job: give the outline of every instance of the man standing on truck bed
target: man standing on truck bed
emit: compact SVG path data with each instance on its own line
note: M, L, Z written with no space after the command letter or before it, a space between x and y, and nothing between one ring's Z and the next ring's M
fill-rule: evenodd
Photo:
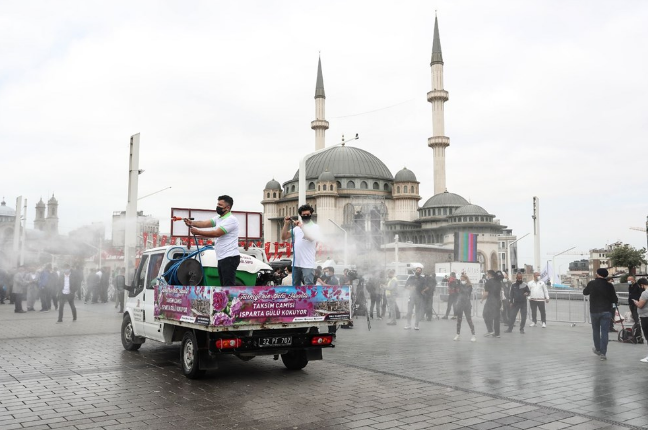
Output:
M314 277L314 273L316 266L316 251L317 239L319 236L319 226L312 222L311 218L314 211L310 205L304 204L297 209L302 221L294 221L293 233L294 235L294 256L293 285L314 285L316 280ZM281 234L282 240L288 240L291 236L290 227L293 222L291 216L286 216Z
M218 202L216 210L218 216L210 220L194 221L186 218L182 219L189 228L192 234L205 237L215 238L215 249L218 261L218 272L221 286L232 286L236 285L236 271L240 261L240 254L238 248L238 238L239 224L237 218L231 214L231 209L233 205L233 198L227 195L218 196ZM201 230L201 228L209 228L213 228L208 230Z

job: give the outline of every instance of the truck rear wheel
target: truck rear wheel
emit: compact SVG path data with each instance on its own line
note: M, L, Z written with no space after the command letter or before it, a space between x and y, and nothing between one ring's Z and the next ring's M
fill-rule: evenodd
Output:
M126 315L123 319L121 329L121 338L122 344L125 350L130 351L136 351L141 347L141 343L135 343L135 336L130 316Z
M300 370L304 368L308 363L308 358L305 350L294 350L281 355L282 361L286 368L290 370Z
M199 365L199 360L198 343L194 331L187 331L183 336L181 352L181 361L183 373L187 378L195 379L204 374L204 370L200 370Z

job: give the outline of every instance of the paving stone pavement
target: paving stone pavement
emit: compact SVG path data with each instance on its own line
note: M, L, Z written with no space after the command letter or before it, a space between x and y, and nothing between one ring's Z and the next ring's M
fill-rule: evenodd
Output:
M485 331L482 319L475 318L479 341L472 343L466 325L460 341L452 342L456 322L449 320L422 322L420 331L404 330L375 319L369 332L365 321L357 320L354 330L340 330L336 349L325 351L324 361L312 362L302 371L290 372L270 357L258 357L247 363L232 357L223 359L220 368L200 380L184 379L178 365L179 346L148 342L137 352L123 351L119 337L120 316L111 304L79 305L78 321L72 322L67 308L63 324L55 324L55 313L14 314L8 305L0 306L0 429L172 429L197 428L239 429L566 429L620 429L648 427L648 419L642 408L648 395L648 365L637 361L648 353L646 346L610 343L609 360L601 363L591 352L590 327L553 324L546 328L528 328L526 335L502 333L502 339L488 339L481 336Z

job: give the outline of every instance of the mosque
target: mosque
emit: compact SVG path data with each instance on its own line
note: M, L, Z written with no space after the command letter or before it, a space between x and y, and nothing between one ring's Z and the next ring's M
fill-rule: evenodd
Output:
M444 133L444 103L449 100L448 93L443 87L443 60L437 18L435 18L431 63L432 89L426 96L432 107L432 122L433 134L427 142L433 153L434 194L420 207L419 182L414 172L405 167L393 174L383 161L363 149L348 145L325 147L325 131L330 127L325 117L325 96L321 60L318 64L315 97L316 119L310 123L315 133L315 151L319 151L306 161L307 203L314 207L317 222L325 236L336 236L340 234L339 226L354 236L357 250L392 246L395 241L414 246L419 253L434 253L445 256L454 249L454 232L477 234L477 259L482 265L482 271L507 268L507 244L511 244L510 257L515 268L516 262L515 236L483 207L471 203L461 196L448 191L446 186L445 151L450 145L450 140ZM281 242L280 233L284 217L297 215L299 185L298 172L282 184L273 178L263 189L264 225L264 242Z

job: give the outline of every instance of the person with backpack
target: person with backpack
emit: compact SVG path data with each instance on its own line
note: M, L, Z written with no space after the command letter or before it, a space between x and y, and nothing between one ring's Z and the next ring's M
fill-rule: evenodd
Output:
M508 329L506 330L507 334L512 332L513 326L518 313L519 311L521 317L520 328L520 334L525 334L524 328L527 317L527 298L530 294L529 286L523 281L522 273L516 273L516 282L511 285L509 304L510 309Z

